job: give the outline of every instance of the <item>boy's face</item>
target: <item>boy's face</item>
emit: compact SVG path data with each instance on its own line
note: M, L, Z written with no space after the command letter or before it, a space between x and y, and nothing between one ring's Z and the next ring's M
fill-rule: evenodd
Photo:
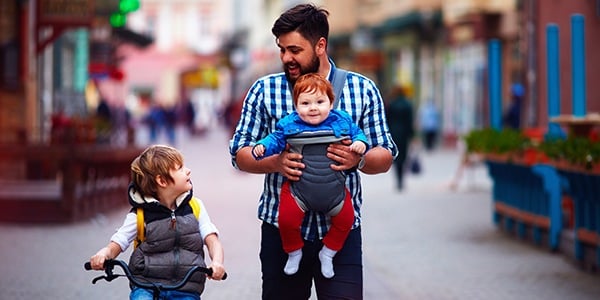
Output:
M329 113L332 108L332 103L326 94L320 91L316 90L309 92L304 92L300 94L297 100L296 106L296 110L302 120L309 124L313 125L317 125L324 121L328 117Z
M175 168L169 171L170 174L173 179L173 184L172 182L171 187L177 195L188 191L192 189L191 179L190 174L191 176L191 170L184 166L177 166L176 164Z

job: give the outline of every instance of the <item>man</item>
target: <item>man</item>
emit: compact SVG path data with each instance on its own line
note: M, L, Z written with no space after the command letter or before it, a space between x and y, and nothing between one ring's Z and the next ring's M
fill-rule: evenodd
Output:
M398 154L394 162L394 168L396 175L396 186L398 190L403 190L405 163L408 156L411 142L415 134L413 120L414 120L413 111L413 107L406 94L406 87L396 86L392 90L389 96L390 104L386 111L386 115L391 135L398 149Z
M363 288L362 275L362 244L360 226L360 209L362 202L362 193L358 171L368 174L387 172L398 150L389 134L385 118L383 102L374 82L359 74L348 71L338 108L346 111L365 133L372 147L363 157L350 150L350 140L342 144L331 144L328 148L328 157L338 163L330 168L349 172L346 183L351 193L355 212L355 223L342 249L337 253L333 261L335 276L328 280L321 274L318 254L323 245L321 240L329 228L331 219L322 213L307 212L301 230L305 242L299 270L293 275L286 275L283 270L288 256L283 250L277 225L277 212L282 183L286 180L297 181L302 175L302 154L285 152L256 161L252 154L252 148L256 142L275 130L276 122L294 110L291 89L297 78L306 73L318 73L332 81L337 71L333 61L328 58L327 47L329 28L327 11L310 4L300 4L285 12L275 21L272 31L280 51L284 72L265 76L257 80L250 89L244 101L241 116L230 144L230 152L234 166L244 172L265 174L264 190L259 200L258 217L263 221L261 231L262 299L309 299L311 292L311 287L314 279L317 296L322 299L327 298L362 299Z

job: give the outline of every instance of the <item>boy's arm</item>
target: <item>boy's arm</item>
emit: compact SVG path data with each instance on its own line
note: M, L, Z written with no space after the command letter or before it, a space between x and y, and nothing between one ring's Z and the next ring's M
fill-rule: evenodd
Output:
M211 262L209 266L213 270L213 274L210 278L216 280L221 280L225 273L224 262L224 253L223 248L220 242L216 233L211 234L207 235L204 241L208 249L209 257L210 255Z
M104 270L104 264L105 260L109 259L113 259L117 257L122 251L121 247L115 242L111 241L107 246L101 249L94 255L90 258L90 262L93 270Z

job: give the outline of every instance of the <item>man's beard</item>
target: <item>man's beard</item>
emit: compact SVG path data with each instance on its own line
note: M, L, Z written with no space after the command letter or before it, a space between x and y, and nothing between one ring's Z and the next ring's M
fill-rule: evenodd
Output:
M297 77L310 73L317 73L319 69L320 64L320 60L318 56L314 55L313 54L313 58L311 61L308 66L304 67L301 65L299 65L300 71L300 75ZM285 75L287 79L290 83L294 84L295 82L298 78L291 78L286 63L283 67Z

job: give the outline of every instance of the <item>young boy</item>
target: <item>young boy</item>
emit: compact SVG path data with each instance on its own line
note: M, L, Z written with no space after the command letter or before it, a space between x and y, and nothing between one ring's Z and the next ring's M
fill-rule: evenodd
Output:
M354 211L349 190L345 186L345 173L332 170L329 166L334 162L326 156L328 144L347 139L352 141L351 150L362 155L367 151L367 138L346 112L333 109L334 94L331 84L323 76L311 72L298 78L293 88L293 97L296 110L279 121L276 130L263 139L258 141L252 150L256 159L279 153L290 143L290 151L301 153L306 166L299 181L285 181L282 186L280 195L278 223L284 251L289 255L284 270L286 274L291 275L297 272L302 255L303 240L300 231L306 210L325 212L331 217L331 225L323 240L324 245L319 254L322 275L327 278L332 278L334 274L332 259L342 247L354 222Z
M126 216L123 224L111 238L110 243L91 257L90 262L93 269L102 271L105 260L114 258L127 249L137 236L137 209L142 208L144 213L145 231L145 238L132 252L129 265L133 274L140 279L165 284L171 284L182 279L185 272L195 265L206 266L204 260L204 245L207 246L213 272L211 279L221 280L225 273L224 263L224 252L218 237L218 230L211 220L201 200L193 197L190 178L191 170L183 165L183 155L177 149L167 146L155 145L147 148L131 163L132 182L128 190L128 199L133 208ZM197 272L180 290L168 292L179 299L199 299L204 287L206 276ZM152 291L133 286L129 299L152 299ZM189 201L197 201L200 207L198 218L194 213Z

